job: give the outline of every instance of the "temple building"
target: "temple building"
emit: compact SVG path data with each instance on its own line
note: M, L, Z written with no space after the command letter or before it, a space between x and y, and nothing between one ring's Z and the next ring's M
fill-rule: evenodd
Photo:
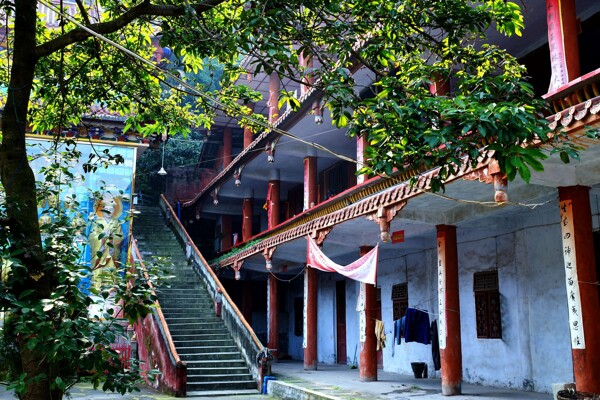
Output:
M445 193L431 193L428 186L438 169L390 178L357 176L357 164L346 159L362 160L366 141L347 138L345 130L335 128L319 92L306 85L265 73L242 78L238 83L263 92L263 100L253 104L253 112L267 116L277 129L252 134L231 117L219 116L206 141L193 178L167 181L167 197L179 210L180 219L256 334L278 359L302 360L306 369L317 369L318 362L358 365L362 382L377 380L378 369L412 375L412 363L425 362L429 377L441 377L443 394L460 394L462 382L542 392L552 392L552 384L575 382L579 391L600 393L600 309L598 277L600 270L600 140L586 136L586 130L600 127L600 54L593 50L600 39L600 2L593 0L523 0L526 30L520 38L490 34L490 41L508 49L528 67L536 93L546 99L553 111L547 118L553 130L564 132L574 144L582 148L580 159L565 164L555 155L544 161L544 172L534 172L529 185L517 178L509 184L491 155L484 152L477 166L464 165L445 182ZM277 108L281 87L296 92L301 105L298 111ZM369 85L375 78L359 66L352 74L361 85ZM378 350L376 327L387 336L385 347Z

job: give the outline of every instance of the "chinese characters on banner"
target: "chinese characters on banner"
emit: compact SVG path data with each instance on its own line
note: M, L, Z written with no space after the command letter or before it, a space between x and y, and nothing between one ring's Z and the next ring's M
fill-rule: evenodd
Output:
M271 279L267 279L267 316L271 316L271 283L272 285ZM271 323L271 319L269 318L268 317L267 328L267 338L271 337L270 336Z
M568 301L569 319L572 347L574 349L585 349L585 345L583 321L577 269L576 251L574 235L572 204L570 200L560 201L560 211L563 249L563 253Z
M550 87L549 91L551 92L568 83L568 76L564 45L564 32L561 24L562 18L562 13L560 0L549 0L547 3L547 11L548 31L552 72Z
M359 293L357 303L357 307L356 309L359 313L359 341L362 343L366 342L366 283L361 282L359 288Z
M446 322L446 266L445 239L438 238L437 248L438 246L438 299L439 321L438 327L439 333L439 343L440 349L446 349L446 339L447 335Z
M305 350L307 347L307 310L308 288L308 268L306 268L304 274L304 292L303 315L303 343L302 345Z

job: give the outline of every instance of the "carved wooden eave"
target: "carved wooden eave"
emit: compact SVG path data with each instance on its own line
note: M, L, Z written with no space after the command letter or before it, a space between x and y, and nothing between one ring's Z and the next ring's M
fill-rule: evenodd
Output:
M570 82L566 85L547 95L543 96L555 112L552 116L547 117L549 124L549 128L553 131L559 131L569 134L569 140L584 148L597 143L596 140L589 138L584 135L571 135L572 132L578 131L586 127L596 126L600 124L600 68Z
M368 214L366 218L375 222L379 225L380 229L380 237L381 241L386 242L390 241L390 226L391 222L395 217L400 210L406 206L407 202L406 200L392 206L386 207L380 207L377 212L369 215Z
M586 126L597 125L600 121L600 96L576 105L572 106L565 110L557 113L547 118L549 122L549 128L552 130L562 130L566 132L569 132L580 129ZM576 140L586 139L584 138L573 138ZM583 140L581 144L586 143Z
M315 240L315 242L318 246L322 246L322 245L328 234L332 231L333 227L333 226L314 231L310 233L310 237Z
M398 178L372 178L359 186L349 190L285 222L270 230L257 235L252 238L252 245L234 254L219 259L210 265L214 268L221 268L234 264L238 261L262 252L266 249L322 231L330 230L338 224L360 217L377 214L378 210L396 207L402 207L410 199L422 194L430 189L431 180L439 175L440 169L434 169L420 174L415 184L411 186L410 182L411 174L405 174ZM458 169L457 173L445 180L445 184L469 176L480 170L486 169L492 160L493 152L484 152L477 166L473 167L465 163Z

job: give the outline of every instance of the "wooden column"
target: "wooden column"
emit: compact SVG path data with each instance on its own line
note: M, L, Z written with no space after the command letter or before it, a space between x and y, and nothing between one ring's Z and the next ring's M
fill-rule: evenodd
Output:
M231 128L225 126L223 134L223 168L225 168L231 163L232 159L232 133Z
M242 241L245 242L251 238L253 234L252 230L253 220L253 198L247 194L243 200L242 217Z
M376 287L370 284L360 283L361 296L364 296L364 315L360 317L360 327L361 331L360 336L360 350L359 379L363 382L377 381L377 345L375 333L376 305ZM362 257L374 247L370 246L360 246L360 256ZM362 340L364 336L364 343Z
M277 359L279 344L278 319L278 281L273 274L268 274L268 347L275 359Z
M597 287L594 283L598 281L595 266L595 256L593 239L589 188L581 186L559 187L559 195L562 236L563 254L565 267L567 296L574 376L577 390L587 392L600 393L600 302Z
M552 92L580 76L580 64L578 42L578 25L575 6L575 0L546 0L548 32L548 36L550 52L552 73L549 92Z
M250 126L245 125L244 127L243 136L243 145L244 149L248 147L253 141L254 139L253 134L249 127ZM254 111L254 103L249 103L251 104L247 104L247 105L250 109L249 115L252 115Z
M317 203L318 186L317 185L317 156L308 156L304 158L304 210L314 207Z
M222 236L221 241L221 252L225 252L231 249L232 245L232 220L230 215L221 215L221 232Z
M317 370L317 316L317 287L318 283L317 276L317 270L307 266L304 275L304 302L303 319L304 323L303 336L304 360L303 361L305 370Z
M439 333L442 380L442 394L448 396L461 394L462 370L462 362L459 295L456 227L447 225L437 225L438 276Z
M268 192L269 194L267 201L268 202L267 207L268 214L267 218L268 230L278 225L280 221L280 180L270 180L268 184L269 184Z
M269 102L268 100L269 108L269 122L274 123L279 116L278 98L280 87L280 80L279 76L277 72L272 72L270 76L269 83Z

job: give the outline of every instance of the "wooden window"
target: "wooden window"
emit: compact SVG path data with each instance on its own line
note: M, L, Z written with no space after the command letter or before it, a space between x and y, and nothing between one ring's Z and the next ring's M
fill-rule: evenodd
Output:
M303 185L301 184L296 186L288 191L287 199L288 203L288 209L289 219L296 215L300 214L303 210L304 198L304 192Z
M401 318L406 314L406 310L408 307L408 288L407 283L392 285L392 291L391 298L393 306L393 321Z
M502 338L501 311L498 277L497 269L489 271L479 272L474 274L474 289L477 338L498 339Z
M353 174L354 169L352 169L353 164L351 164L345 161L342 161L323 171L319 174L319 180L320 198L324 201L342 192L354 184L349 177L351 173Z

